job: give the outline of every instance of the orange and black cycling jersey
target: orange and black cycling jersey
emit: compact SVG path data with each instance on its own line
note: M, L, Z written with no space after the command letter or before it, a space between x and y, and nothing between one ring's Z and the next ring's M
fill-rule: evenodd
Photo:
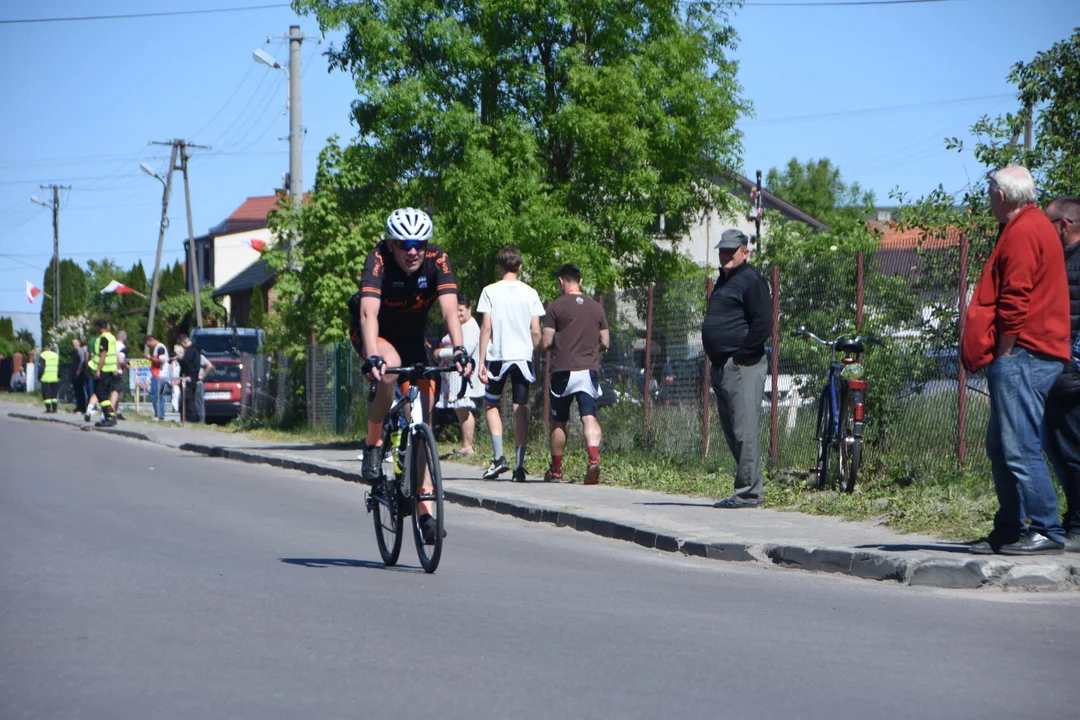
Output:
M373 297L382 300L378 317L380 335L422 334L426 326L428 311L439 295L457 294L457 287L446 252L437 246L429 245L420 269L412 275L407 275L393 258L392 250L384 239L376 247L367 258L361 278L360 297Z

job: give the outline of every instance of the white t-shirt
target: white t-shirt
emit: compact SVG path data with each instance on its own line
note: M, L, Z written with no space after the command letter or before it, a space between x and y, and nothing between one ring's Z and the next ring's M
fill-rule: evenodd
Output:
M470 357L477 359L480 332L480 328L474 317L461 326L463 345ZM456 373L449 373L444 376L443 389L450 402L455 401L460 390L462 377ZM474 372L469 381L469 386L464 397L471 398L482 397L485 392L484 387L479 381L474 367ZM445 350L453 347L448 334L442 338L442 345ZM452 358L452 349L449 357Z
M491 338L486 356L487 361L532 361L534 352L534 347L530 330L532 317L542 317L545 313L544 307L536 291L524 282L513 280L502 280L484 288L477 305L477 312L491 315Z

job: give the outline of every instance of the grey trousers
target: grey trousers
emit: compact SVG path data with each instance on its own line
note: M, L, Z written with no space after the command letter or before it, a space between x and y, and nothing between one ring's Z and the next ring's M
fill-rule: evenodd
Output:
M765 380L768 370L767 358L763 356L755 364L738 367L730 358L721 366L712 366L710 381L717 398L721 426L729 448L736 462L737 468L734 483L734 494L737 499L756 503L765 500L761 467L760 436L759 425Z

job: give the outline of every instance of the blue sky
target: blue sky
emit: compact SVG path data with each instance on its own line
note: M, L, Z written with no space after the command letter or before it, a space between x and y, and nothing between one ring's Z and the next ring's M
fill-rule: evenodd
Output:
M0 119L0 311L26 311L25 280L39 284L52 251L51 213L29 201L31 194L47 197L38 185L56 182L73 187L61 197L61 255L79 261L110 256L126 267L140 257L150 274L156 242L162 186L138 169L143 161L164 173L168 154L146 142L180 137L215 148L195 154L190 166L195 235L220 222L248 196L270 194L288 167L285 75L252 62L251 51L258 47L286 62L288 45L267 39L298 23L309 38L303 47L304 186L313 180L317 153L331 134L352 137L348 107L355 93L349 76L329 72L322 54L334 37L319 45L317 24L283 7L231 13L99 21L0 25L0 65L6 69ZM941 184L953 192L981 174L970 153L946 152L942 137L966 134L967 127L980 116L1014 109L1013 93L1005 78L1011 65L1068 36L1080 22L1080 4L1069 0L953 0L949 2L887 6L787 7L746 5L733 18L741 39L736 53L746 97L754 103L756 118L743 120L745 174L786 163L790 158L830 157L846 177L874 191L883 205L895 185L917 196ZM103 15L270 4L271 0L162 0L151 5L137 0L9 2L0 3L0 19ZM164 261L180 259L186 231L182 194L173 194Z

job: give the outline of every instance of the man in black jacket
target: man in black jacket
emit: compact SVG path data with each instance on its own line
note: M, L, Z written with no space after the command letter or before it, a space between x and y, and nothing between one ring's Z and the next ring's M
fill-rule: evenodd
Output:
M1061 196L1052 201L1046 208L1046 214L1054 226L1063 243L1070 298L1072 360L1058 376L1046 401L1043 443L1066 497L1066 507L1062 523L1066 532L1065 549L1080 553L1080 367L1076 364L1080 357L1077 346L1077 339L1080 328L1080 198L1073 196Z
M767 283L755 269L747 264L749 253L747 236L736 228L723 231L720 242L716 246L722 271L710 297L702 328L703 347L712 364L710 380L718 402L719 417L726 440L737 464L733 495L716 503L713 507L733 509L758 507L765 499L760 463L759 421L767 367L764 344L772 332L771 293Z

